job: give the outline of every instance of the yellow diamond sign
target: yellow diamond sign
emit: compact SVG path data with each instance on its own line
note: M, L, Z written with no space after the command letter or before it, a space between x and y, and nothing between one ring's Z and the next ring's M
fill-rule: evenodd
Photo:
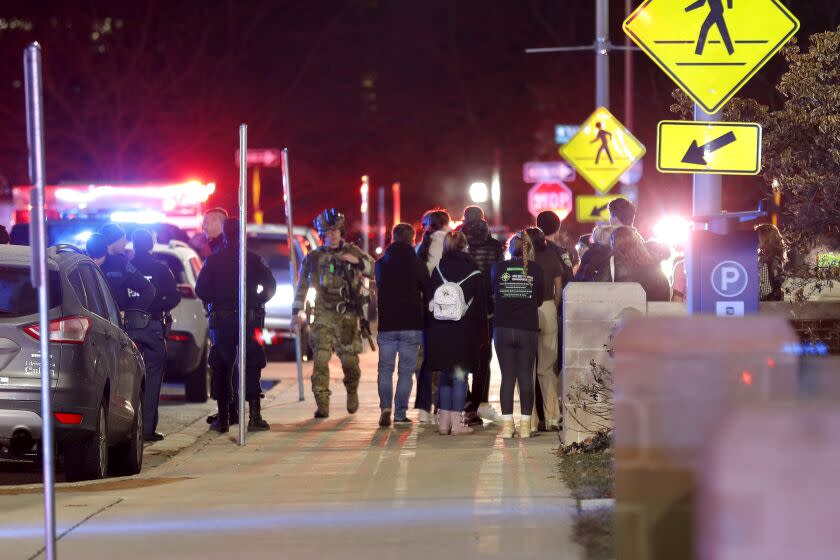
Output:
M605 108L599 108L584 122L575 136L559 150L562 157L576 168L578 172L597 192L606 193L611 189L623 174L645 155L645 147Z
M664 70L681 89L709 114L717 113L793 36L799 30L799 22L779 0L645 0L624 23L624 32Z

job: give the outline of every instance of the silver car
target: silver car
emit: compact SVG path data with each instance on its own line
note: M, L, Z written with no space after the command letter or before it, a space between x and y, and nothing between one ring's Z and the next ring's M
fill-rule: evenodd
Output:
M120 314L103 275L95 263L74 246L50 247L48 252L50 319L50 366L52 378L55 437L64 461L66 478L71 481L104 478L108 473L128 475L140 472L143 459L143 397L145 377L142 355L123 330ZM37 295L30 283L31 253L28 247L0 246L0 456L26 456L36 450L41 438L40 357Z

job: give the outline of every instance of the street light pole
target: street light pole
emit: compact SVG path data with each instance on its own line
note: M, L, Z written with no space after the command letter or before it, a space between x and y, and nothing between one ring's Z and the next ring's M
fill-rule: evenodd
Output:
M693 174L693 185L692 204L694 216L710 216L722 212L722 176L709 174ZM720 112L715 114L710 115L697 105L695 105L694 112L695 121L706 122L712 122L719 121L722 116Z
M595 44L596 66L596 107L600 107L609 108L609 52L611 48L609 38L609 0L597 0L596 11L596 33Z

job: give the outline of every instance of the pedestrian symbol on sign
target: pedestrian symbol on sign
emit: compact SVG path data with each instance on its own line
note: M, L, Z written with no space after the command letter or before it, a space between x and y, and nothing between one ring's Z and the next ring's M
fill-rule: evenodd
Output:
M609 149L609 142L612 137L612 134L606 131L603 127L602 123L599 122L594 125L598 131L596 138L589 143L594 143L600 141L601 145L598 149L595 160L595 165L599 164L602 152L605 152L611 164L615 162L614 161Z
M723 0L697 0L696 2L685 9L687 13L702 7L708 2L710 12L702 25L695 52L696 55L703 55L709 32L713 26L717 26L721 36L729 55L733 55L735 51L725 19L724 12ZM733 0L728 0L728 9L733 10Z

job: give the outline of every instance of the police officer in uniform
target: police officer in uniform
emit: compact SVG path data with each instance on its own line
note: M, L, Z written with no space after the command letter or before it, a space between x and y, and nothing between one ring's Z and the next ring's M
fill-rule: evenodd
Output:
M136 229L132 235L134 254L131 264L155 287L155 297L147 310L150 316L148 335L144 337L146 348L142 348L146 369L146 381L144 411L144 440L149 441L158 441L164 439L163 434L157 432L159 395L166 361L166 350L165 339L167 326L171 321L170 311L177 306L181 299L174 276L168 266L154 257L151 252L154 246L154 238L150 231L143 229Z
M299 327L305 320L304 308L306 296L310 286L315 288L316 294L311 340L314 356L314 365L311 380L317 407L314 418L328 418L330 397L328 363L334 351L341 361L347 393L347 410L351 415L358 410L359 403L357 391L361 375L358 354L363 350L358 314L347 306L348 295L357 294L362 287L363 277L372 278L375 261L355 245L344 241L345 229L345 216L333 208L320 213L314 224L325 244L306 256L302 262L299 283L293 307L293 327Z
M211 356L217 402L217 415L210 428L223 434L229 431L232 388L239 336L238 305L239 219L226 219L223 229L225 246L221 251L208 257L196 282L196 294L209 308L209 321L211 341L214 347ZM246 337L246 398L249 404L249 416L248 431L266 431L271 427L261 416L261 400L260 375L266 363L264 350L255 339L254 330L264 326L265 313L264 306L275 294L276 283L271 271L257 254L248 251L246 265Z
M98 233L91 235L86 245L88 255L93 259L103 272L111 292L117 305L124 316L126 311L138 311L144 314L155 297L155 289L152 285L128 260L122 252L127 244L123 230L116 225L108 224L102 228L106 233ZM131 325L126 324L128 335L134 340L134 335L129 330Z

